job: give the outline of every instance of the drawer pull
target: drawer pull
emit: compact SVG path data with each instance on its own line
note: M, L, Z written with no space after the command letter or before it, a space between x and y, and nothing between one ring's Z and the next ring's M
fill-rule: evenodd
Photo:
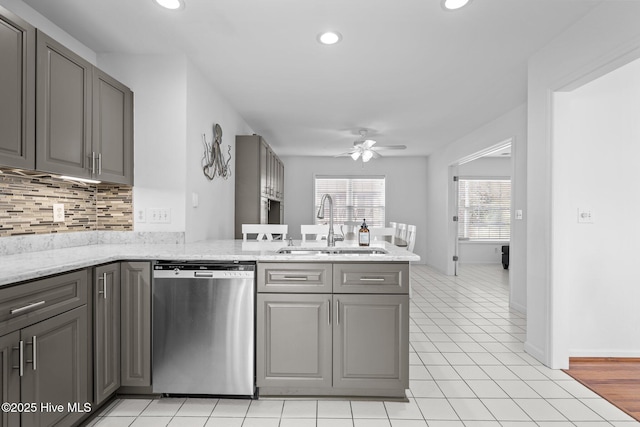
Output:
M309 280L308 276L283 276L282 280L288 280L303 281L307 281Z
M362 281L385 281L385 278L381 277L360 277L359 280Z
M194 277L197 278L213 278L213 273L211 272L194 272Z
M45 304L46 301L43 300L38 302L32 303L20 308L12 309L10 312L11 315L17 314L22 312L39 306Z

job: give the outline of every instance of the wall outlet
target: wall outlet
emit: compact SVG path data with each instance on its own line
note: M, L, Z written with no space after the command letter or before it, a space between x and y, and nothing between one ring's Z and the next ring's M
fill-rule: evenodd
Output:
M518 220L522 220L523 218L523 210L516 210L515 213L515 219Z
M146 211L143 209L140 209L136 210L136 222L141 223L145 223L146 221Z
M53 205L53 222L65 222L64 204L60 203L56 203L54 204Z

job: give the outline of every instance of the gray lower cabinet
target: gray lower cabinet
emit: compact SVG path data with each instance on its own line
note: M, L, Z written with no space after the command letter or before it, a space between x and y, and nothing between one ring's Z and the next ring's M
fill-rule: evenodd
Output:
M94 392L95 405L99 405L117 391L120 386L120 341L121 337L120 328L121 321L120 284L121 277L120 272L120 262L94 267L94 290L93 294L94 304Z
M362 388L393 389L408 389L409 318L409 295L353 295L333 295L336 318L333 336L333 386L337 388L358 389Z
M0 74L0 165L20 168L31 169L35 167L35 47L36 32L34 28L26 22L0 6Z
M89 401L88 378L88 356L87 327L88 323L87 306L85 305L31 326L21 331L21 340L25 343L27 356L25 357L24 375L21 381L21 402L50 403L54 405L62 405L63 411L43 411L40 407L38 411L22 413L21 426L70 426L84 417L85 412L69 410L69 404L77 404L79 409L84 409L83 405Z
M258 294L257 299L257 331L256 335L258 352L257 369L257 387L281 387L330 388L332 384L332 366L331 341L332 332L331 317L331 294Z
M12 403L37 403L37 411L17 413L3 413L0 417L0 426L72 426L85 416L83 404L91 402L90 384L91 380L91 367L89 362L91 335L89 324L88 290L89 275L86 269L14 286L0 288L0 364L2 401ZM62 410L48 411L39 406L44 402L62 406ZM76 406L70 410L69 404Z
M16 403L20 401L20 378L18 369L16 367L17 346L20 340L20 332L18 331L0 337L0 383L3 387L0 387L0 399L4 402ZM18 412L1 411L0 416L0 426L5 427L16 427L20 425L20 416Z
M149 262L121 262L121 382L121 386L144 387L151 386L151 266Z
M409 328L408 263L387 263L379 265L368 263L266 263L258 263L256 384L263 395L348 395L402 397L409 385ZM354 287L345 287L345 283L352 283Z

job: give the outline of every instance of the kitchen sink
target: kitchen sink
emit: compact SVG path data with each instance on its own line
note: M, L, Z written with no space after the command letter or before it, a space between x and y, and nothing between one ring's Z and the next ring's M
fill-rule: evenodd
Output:
M292 247L286 247L278 250L277 253L281 254L300 255L377 255L389 253L385 249L377 248L331 248L327 247L323 248L314 248Z

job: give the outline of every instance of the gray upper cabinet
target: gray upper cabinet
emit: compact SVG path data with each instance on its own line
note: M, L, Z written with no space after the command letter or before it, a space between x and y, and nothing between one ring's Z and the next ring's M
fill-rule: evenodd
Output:
M129 89L89 63L42 32L37 31L36 113L36 169L40 171L123 184L133 184L133 94Z
M93 130L92 145L97 157L96 172L94 176L103 181L133 185L133 94L130 89L98 69L94 69L93 80Z
M26 22L0 6L0 148L0 166L7 166L32 170L35 166L35 47L36 30Z
M108 264L94 268L94 317L94 372L95 404L98 405L115 393L120 386L120 341L121 337L120 326L120 263Z
M93 66L86 61L43 33L37 31L37 83L36 168L41 171L92 179L97 161L96 156L91 147L91 99Z
M146 387L151 386L151 266L149 262L122 262L121 267L121 381L121 386Z

